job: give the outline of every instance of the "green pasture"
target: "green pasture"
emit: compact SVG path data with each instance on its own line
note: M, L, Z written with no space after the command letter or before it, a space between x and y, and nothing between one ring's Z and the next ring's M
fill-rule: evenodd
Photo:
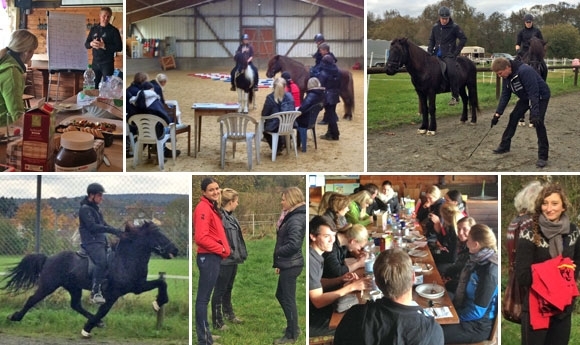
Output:
M372 130L392 129L398 126L408 124L416 124L421 122L421 118L418 114L418 98L412 84L408 73L399 73L393 76L388 76L384 73L367 75L368 81L367 116L367 129ZM496 76L491 72L478 72L478 98L481 111L478 115L478 122L483 120L489 122L497 104L496 95ZM547 80L552 93L552 97L580 90L579 86L573 87L573 74L571 70L559 69L549 71ZM438 118L454 116L459 120L462 109L462 104L452 107L447 105L451 95L450 93L436 95L436 113ZM515 94L510 102L515 103Z
M106 328L95 328L92 332L93 338L108 342L113 341L146 344L162 343L172 345L188 344L189 334L189 279L166 278L170 302L165 306L163 326L156 330L157 317L152 308L151 304L157 294L156 290L144 293L140 295L129 294L119 299L105 318ZM7 295L4 291L0 291L0 332L14 336L34 336L39 338L58 339L81 339L80 332L85 322L84 317L72 310L69 305L70 297L65 290L59 289L28 312L21 322L10 322L5 318L22 307L33 291L16 296ZM170 260L165 260L155 256L149 263L149 274L155 276L160 272L164 272L169 276L189 276L189 260L183 258ZM5 272L20 261L22 257L0 257L0 272ZM83 302L86 309L94 313L97 308L88 302L88 291L84 291ZM3 281L0 286L4 286Z
M238 267L238 273L234 284L232 301L236 315L245 322L239 325L226 323L229 329L225 331L212 331L213 334L222 336L218 343L229 345L267 345L272 344L273 340L282 337L286 324L283 312L275 296L278 278L272 267L272 255L276 240L268 238L257 240L247 241L248 257L247 261ZM302 333L296 344L305 344L306 304L306 297L305 268L298 278L296 295L299 317ZM194 307L199 276L197 266L194 258L192 278L192 318L196 317ZM193 319L192 334L193 343L196 344L195 323ZM211 326L211 312L208 315ZM303 254L308 253L303 250Z

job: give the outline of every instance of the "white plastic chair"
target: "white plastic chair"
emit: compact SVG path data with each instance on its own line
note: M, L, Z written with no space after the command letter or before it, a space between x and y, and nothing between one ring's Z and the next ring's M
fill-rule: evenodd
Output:
M258 122L248 115L237 113L232 113L220 116L217 120L220 124L220 156L221 168L224 169L225 163L225 154L227 141L231 141L233 144L233 158L235 158L236 144L238 142L246 142L247 147L248 165L248 169L252 171L252 141L255 141L255 148L258 165L259 163L259 144L258 137L256 134L258 130ZM248 132L248 129L252 129L249 124L253 124L253 128L254 132Z
M301 112L297 111L288 111L286 112L281 112L275 113L269 116L262 116L260 123L260 134L263 130L265 121L277 118L279 119L279 126L277 131L263 131L271 135L272 135L272 161L276 160L277 151L279 139L280 136L285 136L287 143L286 150L289 155L289 150L288 145L293 144L294 149L296 157L298 156L297 151L296 133L294 127L294 123L297 117L301 115Z
M140 163L144 145L148 144L157 146L157 154L160 170L164 170L164 148L167 141L171 139L171 146L173 162L175 166L176 152L176 138L175 123L168 124L158 116L150 114L137 114L130 117L129 122L135 124L138 129L137 139L135 143L134 152L133 169ZM164 128L169 127L169 133L165 134L161 139L158 139L156 133L156 126L158 123L162 124Z

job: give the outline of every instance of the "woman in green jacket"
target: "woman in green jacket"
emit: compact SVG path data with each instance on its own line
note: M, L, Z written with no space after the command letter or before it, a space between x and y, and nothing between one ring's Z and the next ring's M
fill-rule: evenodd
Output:
M6 119L11 123L17 121L25 111L22 96L24 91L25 81L24 74L26 71L25 63L29 63L38 45L38 40L35 35L26 30L17 30L12 33L8 46L0 51L0 123L6 124ZM9 115L6 118L5 114Z
M362 190L350 196L351 201L349 205L349 210L345 216L349 224L360 224L364 226L369 225L372 221L372 217L366 213L366 209L373 201L371 195L366 190Z

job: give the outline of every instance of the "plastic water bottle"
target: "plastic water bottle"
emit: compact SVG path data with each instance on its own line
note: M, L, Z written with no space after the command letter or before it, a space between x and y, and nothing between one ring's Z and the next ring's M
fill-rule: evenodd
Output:
M83 90L88 90L95 89L95 74L92 68L91 64L89 64L83 75L83 80L84 78L83 85Z

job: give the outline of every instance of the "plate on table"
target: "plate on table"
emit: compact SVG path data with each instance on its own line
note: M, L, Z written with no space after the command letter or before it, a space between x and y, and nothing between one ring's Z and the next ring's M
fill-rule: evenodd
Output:
M433 270L433 266L431 264L425 263L415 263L413 266L415 272L420 272L424 273L429 272Z
M54 105L54 109L59 112L77 111L82 109L82 106L75 103L62 103Z
M420 250L415 248L415 249L410 250L408 254L411 256L416 257L426 257L428 254L428 252L423 250Z
M442 297L445 293L445 289L444 287L437 284L422 284L418 286L417 285L416 290L417 294L424 298L430 299L434 299Z
M60 122L60 125L78 125L84 127L102 128L104 132L108 132L113 134L115 136L123 136L123 121L105 118L85 116L80 115L78 116L72 116L68 117ZM114 125L114 129L108 128L106 131L107 124Z

